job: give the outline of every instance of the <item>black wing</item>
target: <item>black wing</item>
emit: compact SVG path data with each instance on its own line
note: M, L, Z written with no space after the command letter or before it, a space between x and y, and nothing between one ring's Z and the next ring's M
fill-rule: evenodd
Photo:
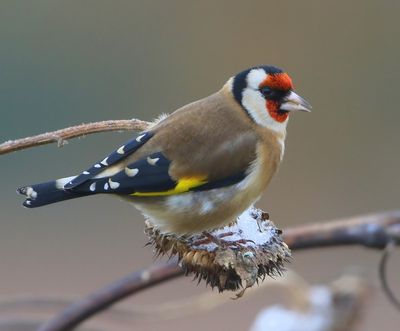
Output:
M116 174L108 177L89 179L79 186L73 189L73 192L86 194L107 193L122 194L142 197L174 195L190 191L209 190L232 185L239 182L245 178L245 173L243 172L214 181L209 181L204 177L191 177L174 179L170 176L169 172L171 161L166 158L161 151L152 154L145 158L132 163Z
M94 177L104 170L108 167L122 160L134 152L140 147L148 141L155 133L149 132L145 132L129 141L125 144L121 146L107 157L93 165L92 167L84 171L64 186L64 189L69 190L81 185Z

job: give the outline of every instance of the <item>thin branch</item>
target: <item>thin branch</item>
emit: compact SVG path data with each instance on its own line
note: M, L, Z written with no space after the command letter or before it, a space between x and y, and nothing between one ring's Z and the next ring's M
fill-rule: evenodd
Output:
M283 234L284 240L292 250L307 249L317 247L322 247L344 245L352 245L356 244L372 248L383 249L392 240L399 243L400 239L400 210L396 211L386 212L375 214L365 215L328 222L298 226L298 227L286 229Z
M177 265L177 261L173 259L167 263L151 266L150 268L135 272L101 289L81 300L75 303L62 312L60 315L41 326L37 331L64 330L71 330L84 321L97 313L106 309L115 303L131 295L144 289L177 277L183 275L182 270Z
M51 143L56 143L60 146L64 145L68 139L85 136L86 135L95 133L111 131L132 130L140 131L145 129L149 126L149 122L143 121L136 119L129 120L111 120L91 123L83 124L37 135L20 139L7 141L0 145L0 155L28 148Z
M101 323L107 323L111 325L117 325L124 329L122 324L130 326L139 319L142 320L160 321L180 318L183 315L188 316L204 312L210 311L222 305L232 301L232 294L227 292L221 293L217 293L214 291L206 291L206 292L187 297L176 299L171 299L166 302L145 304L141 303L137 304L130 303L126 305L118 304L117 306L113 306L102 312L101 316L96 316L96 321ZM0 302L0 321L2 316L17 315L23 312L37 315L50 317L60 311L65 309L80 298L75 296L62 296L64 297L23 295L21 296L3 298ZM308 291L310 286L300 275L289 269L285 271L284 277L274 278L266 278L257 288L253 287L247 290L245 296L240 300L250 300L252 296L256 295L262 290L273 287L280 287L286 290L290 295L297 296Z
M329 246L352 245L359 245L381 249L391 242L400 243L400 210L392 212L363 216L331 222L300 226L284 230L284 240L294 250ZM53 319L44 324L38 331L64 331L71 330L92 316L106 309L115 303L142 290L183 275L182 271L177 265L176 259L165 264L155 265L141 271L135 272L120 280L105 287L72 305Z

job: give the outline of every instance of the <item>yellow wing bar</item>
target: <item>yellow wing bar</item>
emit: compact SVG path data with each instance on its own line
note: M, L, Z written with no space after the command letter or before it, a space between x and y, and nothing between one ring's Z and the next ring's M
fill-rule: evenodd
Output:
M204 184L207 183L206 177L184 177L180 179L179 179L176 186L173 189L165 191L155 192L136 192L130 195L133 196L165 196L178 194L187 192L194 188Z

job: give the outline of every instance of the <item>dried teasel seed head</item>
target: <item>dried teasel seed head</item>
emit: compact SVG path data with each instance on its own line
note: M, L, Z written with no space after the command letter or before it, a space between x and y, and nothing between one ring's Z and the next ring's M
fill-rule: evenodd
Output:
M180 265L186 274L194 274L199 281L203 280L212 287L217 287L219 291L230 290L241 290L236 297L242 296L246 288L253 286L259 279L263 280L268 275L280 275L283 271L283 263L290 258L290 251L288 247L283 241L281 235L282 231L276 228L269 218L269 214L251 206L231 224L207 233L179 236L169 233L162 233L151 221L147 219L145 232L149 238L149 243L153 245L157 255L178 255Z

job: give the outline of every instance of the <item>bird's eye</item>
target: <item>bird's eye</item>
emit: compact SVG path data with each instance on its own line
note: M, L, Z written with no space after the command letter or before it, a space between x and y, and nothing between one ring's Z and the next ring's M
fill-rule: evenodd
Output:
M273 91L270 87L266 86L260 88L260 92L266 97L270 97L273 93Z

